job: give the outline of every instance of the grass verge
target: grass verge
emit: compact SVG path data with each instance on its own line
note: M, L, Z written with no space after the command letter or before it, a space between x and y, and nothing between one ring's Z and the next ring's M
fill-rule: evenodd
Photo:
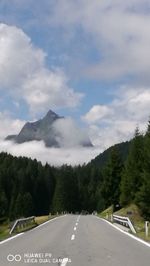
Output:
M0 241L1 241L9 237L10 236L9 233L10 229L9 228L9 224L7 220L6 222L5 222L2 224L0 224Z
M149 236L147 237L146 238L145 231L145 223L144 219L141 215L141 213L138 207L134 204L131 204L127 206L126 207L119 210L114 213L114 214L122 216L126 216L129 217L137 233L136 232L136 236L146 241L150 242L150 224L149 225ZM102 212L99 216L108 220L111 221L112 207L109 207L109 208Z
M35 227L41 224L58 216L59 215L44 215L46 216L41 216L35 217L35 221L29 224L25 227L24 228L20 228L16 229L16 231L12 234L11 235L9 234L10 228L10 222L8 221L6 221L1 224L0 225L0 241L4 240L19 233L24 232L30 230Z

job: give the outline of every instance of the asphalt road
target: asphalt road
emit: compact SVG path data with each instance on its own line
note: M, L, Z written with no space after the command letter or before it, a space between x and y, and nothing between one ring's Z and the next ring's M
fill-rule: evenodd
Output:
M83 266L150 266L150 248L139 242L120 232L104 221L92 215L83 216L71 215L67 215L53 220L43 225L25 233L9 241L0 244L0 266L40 265Z

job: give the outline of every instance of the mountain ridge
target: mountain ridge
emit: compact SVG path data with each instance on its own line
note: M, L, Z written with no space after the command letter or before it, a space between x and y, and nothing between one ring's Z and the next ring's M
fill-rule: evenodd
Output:
M60 139L61 132L57 131L54 127L54 123L64 119L66 118L64 116L60 116L54 112L50 109L44 117L34 122L27 122L22 128L18 135L9 135L4 139L6 140L13 141L19 144L26 142L33 141L44 141L46 147L60 147ZM84 141L83 139L81 142L81 146L85 147L89 146L87 147L93 146L89 138L88 140Z
M125 162L127 158L129 151L131 143L131 139L130 141L120 142L122 143L117 143L113 145L108 148L91 160L88 164L103 168L108 161L109 158L111 153L114 148L117 149L123 162Z

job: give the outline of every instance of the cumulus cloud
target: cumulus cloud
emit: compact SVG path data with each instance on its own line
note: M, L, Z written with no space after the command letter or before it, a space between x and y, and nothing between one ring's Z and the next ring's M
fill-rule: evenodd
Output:
M82 0L65 0L61 2L57 0L53 6L51 15L49 18L50 23L56 26L60 25L65 30L69 28L76 33L79 25L85 33L92 38L99 53L99 57L100 59L88 67L83 68L83 70L87 76L95 77L99 79L113 79L128 76L140 79L144 82L150 82L149 74L150 62L149 46L150 40L150 31L149 0L142 1L140 0L122 1L116 0L112 1Z
M115 97L109 105L103 106L107 110L110 112L106 112L104 116L100 112L100 116L97 115L98 119L95 119L95 112L92 111L97 109L98 115L101 108L94 106L90 109L88 113L84 115L84 121L88 122L89 128L89 134L92 141L94 145L99 145L103 150L116 143L124 141L131 139L134 133L135 129L137 125L139 126L141 131L145 132L148 119L150 115L150 88L135 88L123 87L116 93Z
M0 151L4 151L9 153L15 156L24 156L41 161L43 164L48 163L52 165L59 166L63 164L73 165L77 165L86 163L92 159L96 156L101 152L100 148L93 148L95 147L87 148L83 148L79 147L75 148L46 148L44 143L41 141L34 141L26 143L20 144L16 144L10 141L6 141L0 140Z
M46 56L42 50L37 48L32 45L31 40L22 30L14 26L10 26L0 23L0 48L1 52L0 63L0 89L4 88L8 90L12 90L12 94L17 87L17 92L21 94L22 93L21 89L22 83L23 83L35 73L44 66L45 55Z
M16 24L24 25L25 28L27 26L33 30L35 26L41 28L41 29L49 27L50 32L54 32L54 28L61 29L61 33L58 39L66 45L66 40L74 46L73 53L66 52L67 56L73 58L72 62L78 65L76 72L80 74L99 79L114 79L130 75L130 77L140 80L144 83L150 82L149 74L150 60L149 50L150 36L150 7L149 0L130 0L125 1L115 0L102 1L94 0L67 0L61 1L37 0L37 5L35 5L35 0L12 0L12 5L9 4L9 0L3 0L0 4L1 8L5 8L8 21L15 21ZM81 51L84 50L85 45L88 45L89 52L94 47L97 51L97 60L91 60L89 66L86 59L85 64L78 61L73 57L76 57L77 41L80 42L80 48L79 53L82 58ZM15 13L12 20L12 16L15 11L15 7L19 12L28 12L30 16L32 11L32 17L22 18ZM80 28L83 33L84 40L90 40L88 44L80 40L79 32ZM0 19L6 21L2 13ZM33 13L30 6L34 6L34 11ZM47 34L45 38L50 38L51 36ZM76 38L72 41L72 36Z
M0 63L0 90L4 91L9 95L16 99L24 99L32 111L46 110L50 106L53 108L70 107L74 107L78 105L80 101L83 96L83 94L75 92L73 89L68 86L68 79L62 70L58 69L48 69L46 66L46 55L43 50L38 48L33 45L30 38L20 29L14 26L10 26L0 23L0 48L1 52Z
M98 121L105 117L106 117L114 112L113 111L113 110L107 106L105 105L94 105L86 115L82 117L83 120L89 123L97 122Z
M8 114L10 113L4 112L0 112L0 139L4 138L8 135L12 134L16 134L16 132L19 132L25 123L25 121L17 119L12 119L10 115Z

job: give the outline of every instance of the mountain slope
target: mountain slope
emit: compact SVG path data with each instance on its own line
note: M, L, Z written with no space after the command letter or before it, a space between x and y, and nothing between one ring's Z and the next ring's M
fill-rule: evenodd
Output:
M125 142L121 142L123 143L116 144L110 147L106 150L97 156L92 160L91 160L90 164L97 166L101 168L103 168L108 160L110 156L111 152L115 146L115 148L117 148L123 162L125 162L126 159L128 155L130 145L131 141L127 141Z

